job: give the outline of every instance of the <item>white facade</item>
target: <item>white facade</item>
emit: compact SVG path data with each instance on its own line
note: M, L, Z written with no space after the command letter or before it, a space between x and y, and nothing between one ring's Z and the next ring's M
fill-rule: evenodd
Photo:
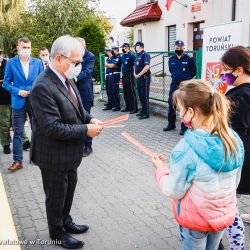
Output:
M176 26L176 39L184 41L186 50L194 50L194 32L193 32L195 23L201 23L200 28L213 25L226 23L232 21L233 0L178 0L179 3L173 1L169 11L168 12L165 6L167 0L159 0L158 3L162 11L162 15L160 21L147 22L140 24L134 25L134 40L136 41L140 40L140 35L147 51L162 51L171 50L169 47L169 26ZM235 17L235 21L241 20L243 23L243 36L242 45L246 46L250 46L250 17L249 13L250 7L250 0L236 0ZM201 5L201 10L196 12L191 12L191 6L196 3ZM149 0L137 0L137 6L147 3ZM188 6L185 7L178 3Z

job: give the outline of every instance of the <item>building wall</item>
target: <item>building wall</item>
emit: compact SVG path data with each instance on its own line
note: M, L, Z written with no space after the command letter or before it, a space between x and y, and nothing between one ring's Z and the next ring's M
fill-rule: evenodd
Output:
M139 24L134 26L134 40L138 41L138 30L142 29L142 39L145 44L145 49L148 51L163 51L168 49L168 45L167 26L176 25L176 38L184 41L187 50L193 50L193 23L205 21L204 26L208 26L230 22L232 21L232 4L233 0L207 0L203 4L201 0L201 11L191 13L191 5L196 2L193 0L180 1L180 2L187 3L188 7L185 7L173 1L169 12L165 8L166 0L159 0L158 3L161 8L163 13L160 21L150 22ZM236 21L242 20L243 24L243 45L250 45L250 17L249 13L250 5L250 0L236 0ZM137 6L148 2L147 0L137 0Z

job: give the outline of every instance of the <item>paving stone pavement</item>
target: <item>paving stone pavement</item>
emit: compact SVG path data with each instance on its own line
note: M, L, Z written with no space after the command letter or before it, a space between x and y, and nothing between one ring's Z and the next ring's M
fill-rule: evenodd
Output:
M130 250L134 249L153 250L162 250L181 249L178 226L173 218L171 201L159 192L154 179L153 170L149 159L123 138L120 134L124 129L154 151L169 156L171 150L179 140L178 130L167 133L161 130L167 124L165 119L153 116L146 120L140 121L134 115L130 115L130 119L125 122L126 128L110 128L103 131L102 135L94 139L93 148L94 153L83 159L82 163L78 170L78 182L71 214L76 222L90 225L89 231L82 235L77 235L76 238L85 241L84 250ZM37 239L49 240L44 201L44 193L42 188L41 175L38 167L28 164L29 152L24 152L24 168L14 173L9 173L7 167L12 161L12 155L7 156L0 153L0 167L17 231L20 240L36 240L36 245L23 245L21 249L61 249L57 246L45 244ZM110 119L122 114L121 112L102 111L103 103L98 101L93 110L93 115L98 118L104 120ZM242 196L239 201L240 212L250 212L250 197ZM246 228L246 249L250 249L250 227L249 224ZM223 241L226 246L228 242L224 237Z

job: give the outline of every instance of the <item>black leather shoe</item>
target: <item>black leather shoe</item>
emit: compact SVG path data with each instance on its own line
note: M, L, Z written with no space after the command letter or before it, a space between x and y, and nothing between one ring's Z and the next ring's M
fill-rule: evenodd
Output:
M167 131L173 130L177 127L175 126L171 126L169 125L162 130L166 132Z
M125 108L120 111L122 112L127 112L131 110L129 109Z
M131 109L130 114L134 114L138 112L138 110L132 110Z
M6 154L10 154L11 152L10 146L9 145L5 145L4 147L3 145L3 153Z
M106 103L104 104L105 108L108 104Z
M137 117L143 116L143 114L141 113L136 114Z
M107 107L102 109L104 111L108 110L112 110L112 108Z
M93 152L92 148L85 148L83 153L83 157L87 157L88 156Z
M65 228L66 232L74 234L80 234L86 232L89 228L89 226L85 225L78 225L73 222L71 222L65 225L64 226L64 230Z
M23 144L23 150L27 150L30 149L30 142L29 141L25 141Z
M61 240L61 245L63 248L70 249L75 249L82 248L84 244L84 242L82 241L80 241L74 238L70 235L66 233L62 235Z
M116 107L118 108L113 108L112 110L113 112L118 111L120 111L120 108Z
M148 119L150 117L146 115L143 115L139 117L140 120L144 119Z

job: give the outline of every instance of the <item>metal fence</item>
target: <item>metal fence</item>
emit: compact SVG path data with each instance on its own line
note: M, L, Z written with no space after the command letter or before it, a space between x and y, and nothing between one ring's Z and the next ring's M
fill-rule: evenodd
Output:
M169 71L168 64L169 57L175 54L174 52L149 52L151 59L150 68L151 74L150 97L152 99L164 102L167 102L168 98L168 94L171 81L171 75ZM201 76L202 53L202 49L198 51L186 51L185 53L194 58L196 63L197 69L197 73L196 78L200 78ZM105 88L105 55L100 53L100 73L101 87L103 91Z

